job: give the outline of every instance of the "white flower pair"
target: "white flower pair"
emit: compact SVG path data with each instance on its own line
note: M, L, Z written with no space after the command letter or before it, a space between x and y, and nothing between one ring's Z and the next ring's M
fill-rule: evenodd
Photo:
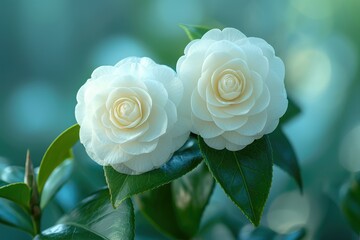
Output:
M209 146L216 149L240 150L249 144L274 130L277 126L280 118L287 110L287 97L284 85L284 65L280 58L276 57L273 48L264 40L257 38L248 38L238 30L226 27L224 30L214 29L209 31L200 39L191 41L184 50L185 55L179 59L176 68L177 74L169 67L157 64L148 58L138 58L132 57L122 60L114 66L103 66L96 69L89 80L81 87L77 95L78 103L75 110L76 119L80 126L80 140L90 157L101 165L110 165L120 172L128 174L139 174L159 167L168 161L174 152L182 146L188 138L190 131L200 135Z

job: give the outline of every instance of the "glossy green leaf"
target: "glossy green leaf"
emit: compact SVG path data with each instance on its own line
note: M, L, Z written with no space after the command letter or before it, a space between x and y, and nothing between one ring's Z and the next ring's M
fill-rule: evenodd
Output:
M77 123L60 134L52 143L48 148L43 157L40 167L38 177L38 189L41 194L43 189L48 178L51 174L64 160L72 157L70 151L73 146L79 139L79 131L80 127Z
M25 171L24 167L16 166L6 166L0 173L0 180L7 183L11 183L24 182L24 179Z
M177 219L178 224L182 231L186 233L188 237L193 237L197 232L199 228L201 220L202 215L208 202L210 198L215 185L215 181L205 164L202 164L189 173L180 178L175 180L171 183L172 189L172 195L174 200L175 212Z
M131 199L128 199L121 204L117 209L114 209L109 199L110 198L108 189L104 189L86 199L75 209L59 220L58 224L44 231L34 239L40 240L51 239L60 239L64 240L69 239L85 240L94 239L105 240L134 239L134 211Z
M143 240L169 240L169 237L163 234L157 230L154 226L150 224L148 220L141 211L135 211L135 215L136 223L135 233L136 239Z
M32 235L34 234L34 231L31 218L26 210L13 202L6 199L0 199L0 223L19 229L28 233Z
M274 132L269 135L273 151L273 159L274 163L290 175L296 182L301 192L302 192L303 188L302 179L297 157L293 148L291 144L279 126Z
M10 200L28 209L30 208L30 198L31 192L28 186L24 183L13 183L0 187L0 197L3 198Z
M243 212L254 225L259 225L264 206L267 200L272 180L272 164L273 166L271 145L266 135L262 138L257 140L240 151L234 152L226 150L216 150L207 146L203 139L199 137L199 145L211 173L229 197Z
M46 182L45 186L41 195L41 209L43 209L47 204L60 189L66 182L70 177L73 169L74 161L70 159L69 159L65 161L54 170Z
M350 225L356 233L360 234L360 174L357 174L354 179L350 182L344 185L344 186L341 190L340 194L341 200L341 206L342 210L346 217Z
M119 173L110 166L104 167L105 176L111 195L111 200L114 206L115 207L119 206L123 200L129 197L142 192L156 188L182 176L196 167L201 161L202 157L195 139L191 139L184 145L186 146L174 153L173 157L164 165L160 168L140 175L128 175Z
M189 173L177 179L170 183L153 190L145 192L135 197L141 211L155 228L167 235L177 239L190 239L197 233L200 223L202 215L211 196L214 185L214 179L207 169L206 165L201 165ZM153 206L161 206L161 211L157 208Z
M151 224L157 229L161 232L170 237L178 239L188 239L188 237L182 230L177 222L176 215L173 203L175 202L172 196L171 183L170 183L157 188L140 194L135 197L137 203L141 211Z
M286 113L284 115L280 120L280 124L282 124L289 121L295 117L302 112L299 106L290 98L288 98L288 107Z
M210 28L205 26L191 25L180 24L179 26L183 29L190 40L199 39L208 31L210 30Z

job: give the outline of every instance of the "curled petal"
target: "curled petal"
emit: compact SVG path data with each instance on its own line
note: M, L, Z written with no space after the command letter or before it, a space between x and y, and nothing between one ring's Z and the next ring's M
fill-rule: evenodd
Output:
M119 146L122 150L123 152L128 154L131 155L137 155L154 151L154 150L157 146L158 142L157 140L152 140L154 141L146 142L137 142L131 141L133 142L127 142L120 145Z
M193 92L191 98L191 109L194 115L200 119L206 121L211 121L212 119L211 115L206 106L206 101L203 100L200 96L196 90L194 91Z
M227 150L232 151L238 151L246 147L246 145L241 145L235 144L231 142L227 141L225 147Z
M223 40L236 41L246 37L245 35L236 29L232 28L224 28L222 31L218 29L213 29L204 34L205 35L201 38L204 39L219 40Z
M222 135L224 139L228 140L227 141L240 146L245 146L253 142L254 140L254 138L252 137L242 135L234 131L228 131L230 132L226 132Z
M118 165L111 165L115 168L113 169L124 172L126 168L131 171L125 173L134 175L149 171L159 167L169 160L172 154L171 150L171 146L172 142L171 138L164 138L159 140L159 146L153 151L149 153L145 154L138 155L134 157L129 161L124 162L123 165L127 167L125 168Z
M122 60L114 66L106 66L96 69L89 80L81 87L77 95L78 104L75 108L75 114L80 127L80 141L85 147L87 153L97 163L105 166L111 165L120 172L130 174L139 174L159 167L167 161L173 153L185 143L189 134L189 124L184 124L178 120L180 115L183 120L185 114L184 107L179 107L183 97L183 84L172 69L166 66L157 64L149 58L138 58L131 57Z
M193 132L197 133L198 133L204 138L209 138L216 137L220 135L225 131L223 130L214 124L214 122L210 121L204 121L197 118L195 117L197 116L192 116L193 127L196 129L196 132L193 129Z
M260 75L264 80L267 76L269 71L269 64L268 60L264 55L260 48L258 46L249 44L244 46L243 45L244 51L247 57L247 63L250 69L254 71Z
M256 100L256 102L249 112L249 115L253 115L259 113L263 111L269 106L270 102L270 93L266 85L265 87L264 85L262 94Z
M162 84L156 81L146 81L145 83L147 87L147 94L151 96L151 100L156 104L163 107L164 106L165 106L168 100L168 93L167 91Z
M213 115L214 124L215 122L216 126L224 131L233 131L239 128L245 124L248 120L248 117L246 116L234 116L230 118L218 118L214 116Z
M278 123L280 117L285 113L287 106L286 93L284 83L284 64L275 54L274 49L264 40L257 38L248 38L238 30L231 28L226 28L222 30L216 29L208 31L201 39L190 42L185 51L185 55L180 58L177 65L177 70L184 85L185 96L191 96L191 105L185 98L186 105L190 109L191 119L193 125L192 132L201 135L209 146L218 149L226 148L231 151L236 151L242 149L253 141L274 130Z
M168 118L166 113L165 110L156 105L154 105L148 120L147 123L148 123L150 127L149 128L140 138L141 142L147 142L152 141L158 138L164 134L166 132L168 124ZM140 142L139 145L141 144Z
M267 112L264 111L255 115L250 116L248 117L248 121L242 126L236 130L236 132L242 134L240 135L249 136L253 136L257 135L261 133L265 127L267 120Z
M91 78L96 78L106 75L112 74L114 70L114 67L112 66L101 66L97 68L96 68L91 75Z
M211 113L212 119L213 117L220 118L231 118L235 115L227 113L225 110L226 106L222 107L213 106L209 104L207 106L208 111Z
M205 143L209 146L215 149L220 150L225 148L226 144L226 140L221 136L216 136L218 137L208 138L204 138Z

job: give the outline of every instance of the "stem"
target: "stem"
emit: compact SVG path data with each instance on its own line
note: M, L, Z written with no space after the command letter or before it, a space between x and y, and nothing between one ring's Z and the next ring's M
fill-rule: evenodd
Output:
M28 185L31 190L30 208L30 212L34 230L34 236L35 236L40 233L41 216L40 199L33 167L33 164L30 157L30 153L28 149L26 157L25 172L24 182Z
M31 210L31 217L33 225L34 232L34 236L35 236L40 233L41 214L41 211L39 207L33 207Z

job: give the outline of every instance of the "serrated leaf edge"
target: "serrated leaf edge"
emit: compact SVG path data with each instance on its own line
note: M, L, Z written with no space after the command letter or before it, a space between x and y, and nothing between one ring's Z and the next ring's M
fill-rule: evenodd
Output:
M207 166L210 172L215 180L220 186L224 192L227 197L233 202L235 206L237 206L249 221L255 226L259 226L263 213L266 203L270 193L270 189L268 192L266 198L265 203L262 207L259 217L259 222L253 222L252 220L246 213L235 201L225 190L215 176L208 163L208 161L199 143L198 142L200 151L201 152ZM270 150L271 154L272 166L273 166L273 157L271 144L267 136L265 134L264 137L266 137L267 144L270 144ZM273 174L273 167L272 169L271 173L271 177L270 188L272 184Z

